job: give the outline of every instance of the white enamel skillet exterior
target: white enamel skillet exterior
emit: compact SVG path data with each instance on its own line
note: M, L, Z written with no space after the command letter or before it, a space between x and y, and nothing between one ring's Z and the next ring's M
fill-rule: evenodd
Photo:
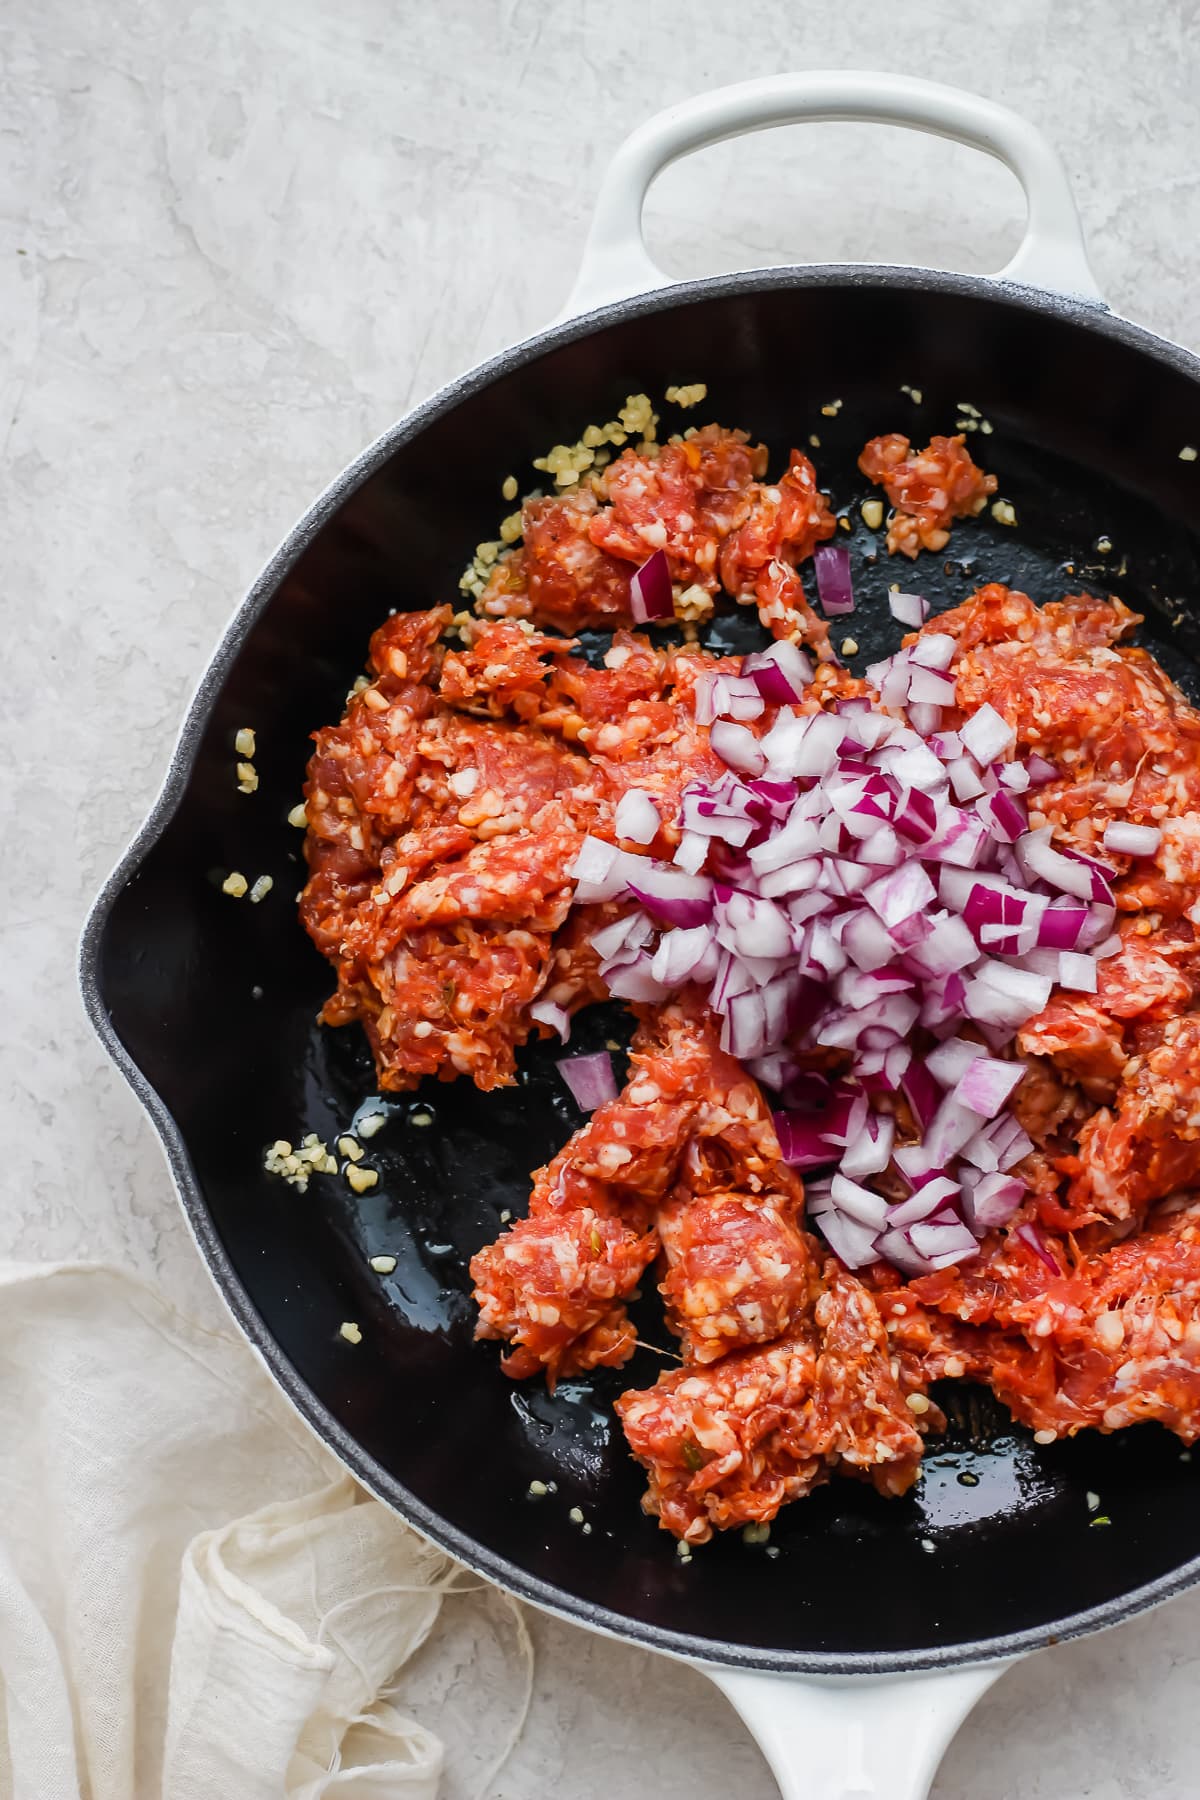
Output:
M848 121L896 124L964 143L1002 160L1020 179L1029 211L1017 253L997 277L1104 305L1092 274L1067 174L1056 152L1039 130L1019 115L984 98L912 76L850 71L783 74L727 87L674 105L650 119L623 141L603 177L578 276L557 324L619 300L672 285L645 248L641 217L649 187L666 166L690 153L743 134L792 123ZM788 1800L925 1800L945 1749L970 1708L1013 1662L999 1659L952 1671L887 1679L790 1677L695 1663L728 1697L756 1739Z

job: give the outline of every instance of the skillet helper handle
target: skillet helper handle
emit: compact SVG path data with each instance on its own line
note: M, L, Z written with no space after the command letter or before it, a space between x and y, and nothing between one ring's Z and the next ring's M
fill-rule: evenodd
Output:
M782 1800L926 1800L943 1753L976 1700L1013 1664L1009 1661L950 1671L882 1679L862 1678L822 1681L697 1665L724 1692L755 1738L779 1784Z
M646 248L642 227L643 206L651 183L666 167L687 154L747 133L790 123L843 121L897 124L970 145L1003 161L1022 183L1028 210L1023 242L997 278L1038 286L1104 304L1089 266L1082 231L1066 171L1055 150L1037 127L1008 108L962 90L904 74L845 71L822 71L771 76L721 88L671 106L642 124L621 145L604 173L577 280L560 318L564 320L610 302L671 285Z

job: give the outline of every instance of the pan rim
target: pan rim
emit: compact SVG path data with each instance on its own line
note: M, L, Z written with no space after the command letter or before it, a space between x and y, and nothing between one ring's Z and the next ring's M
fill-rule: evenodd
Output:
M234 611L192 695L170 755L160 792L89 909L80 940L78 970L85 1011L101 1042L150 1118L163 1148L193 1238L221 1300L291 1406L363 1487L473 1571L555 1618L692 1663L786 1675L877 1677L1005 1660L1115 1625L1165 1601L1200 1581L1200 1555L1157 1579L1066 1617L1014 1633L922 1649L854 1652L797 1652L700 1638L628 1617L556 1587L501 1557L427 1506L358 1444L299 1375L267 1327L217 1234L179 1127L166 1104L116 1034L101 991L100 957L111 910L171 823L192 778L200 743L225 680L251 631L290 569L353 493L401 447L462 401L549 351L630 319L692 304L784 288L896 288L995 301L1037 315L1066 319L1148 356L1200 387L1200 357L1094 301L984 276L939 272L898 265L823 264L778 267L681 282L595 309L524 339L449 382L382 432L326 486L280 543Z

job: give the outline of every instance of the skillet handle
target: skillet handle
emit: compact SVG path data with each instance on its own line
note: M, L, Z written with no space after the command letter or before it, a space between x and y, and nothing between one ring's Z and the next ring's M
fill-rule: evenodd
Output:
M1013 111L967 91L902 74L847 71L822 71L771 76L714 90L669 107L642 124L619 146L603 177L577 280L560 318L564 320L616 300L672 284L646 251L641 216L649 186L667 166L689 153L750 132L802 121L854 121L898 124L971 145L1005 162L1021 182L1029 209L1022 243L998 278L1039 286L1104 304L1089 266L1081 228L1064 165L1040 129Z
M824 1681L697 1665L724 1692L755 1738L778 1782L782 1800L925 1800L944 1752L969 1710L1013 1662L1003 1661L964 1669L886 1679L859 1678Z

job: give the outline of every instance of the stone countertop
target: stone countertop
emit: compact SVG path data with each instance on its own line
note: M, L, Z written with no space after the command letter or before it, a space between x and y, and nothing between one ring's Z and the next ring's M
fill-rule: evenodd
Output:
M8 1205L4 1250L27 1258L100 1257L134 1266L195 1314L220 1319L148 1124L85 1026L75 988L75 944L87 903L154 797L186 700L236 600L294 517L344 461L432 387L555 314L571 281L600 168L619 137L654 109L705 87L789 68L891 67L962 84L1022 109L1054 137L1071 171L1100 284L1117 309L1200 348L1200 90L1193 0L1166 0L1136 16L1114 0L922 0L894 15L867 1L745 0L740 7L620 0L585 9L533 0L454 0L440 7L372 0L196 0L113 0L107 7L10 0L0 20L0 409L7 652L0 670L0 730L9 779L0 797L12 892L2 920L6 1014L1 1038ZM647 209L652 244L673 274L863 254L983 271L1012 253L1023 214L1015 181L976 154L925 138L844 125L776 133L707 152L664 176ZM1198 1792L1200 1593L1108 1634L1055 1650L1002 1678L957 1737L934 1790L939 1800L1187 1800ZM532 1716L494 1794L616 1800L642 1792L649 1767L659 1800L732 1790L751 1800L776 1793L764 1763L723 1699L691 1671L546 1620L533 1621L540 1657ZM452 1654L419 1671L424 1703L449 1738L486 1693L501 1736L513 1667L494 1598L454 1601ZM472 1767L453 1760L448 1800L472 1792Z

